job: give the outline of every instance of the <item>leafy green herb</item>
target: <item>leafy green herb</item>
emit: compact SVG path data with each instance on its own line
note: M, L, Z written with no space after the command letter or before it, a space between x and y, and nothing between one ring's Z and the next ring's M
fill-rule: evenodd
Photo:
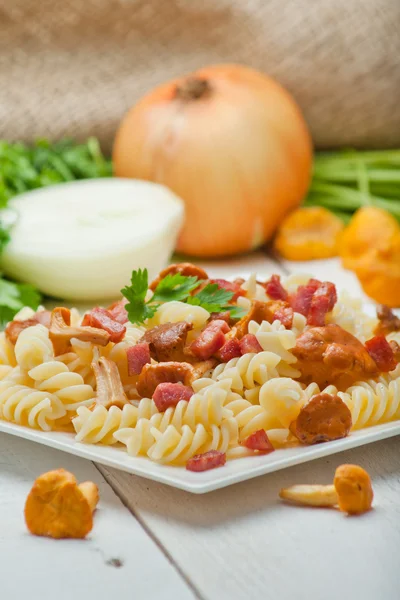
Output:
M149 301L145 300L148 288L148 270L132 271L131 284L122 289L121 293L130 302L125 306L130 322L141 325L146 319L153 317L161 303L172 301L179 301L205 308L208 312L220 312L230 311L232 318L238 319L247 314L245 310L235 305L226 305L233 297L233 292L219 288L217 284L208 284L199 292L191 297L190 293L199 285L198 277L187 277L180 274L168 274L157 286L152 297Z
M183 301L187 299L191 292L199 285L198 278L194 276L187 277L180 274L179 272L175 274L169 274L159 282L154 292L152 302Z
M127 311L130 322L136 324L143 323L145 320L154 316L159 304L146 303L145 299L148 288L148 273L147 269L140 269L137 271L133 271L131 277L131 285L124 288L120 291L129 302L125 307Z
M230 291L219 288L217 284L208 284L198 293L188 298L186 303L200 306L204 308L209 312L219 312L223 306L231 300L234 294Z
M14 318L15 314L25 306L28 306L35 310L36 310L39 305L41 300L41 296L34 287L28 284L20 284L1 278L0 281L0 326L3 326Z

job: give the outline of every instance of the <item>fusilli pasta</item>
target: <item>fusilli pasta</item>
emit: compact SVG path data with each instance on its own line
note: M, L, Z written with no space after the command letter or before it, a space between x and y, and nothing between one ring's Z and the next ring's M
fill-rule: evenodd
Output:
M49 330L40 323L22 330L18 337L15 347L15 353L17 364L23 369L28 371L37 366L54 358L54 351L52 343L49 337Z

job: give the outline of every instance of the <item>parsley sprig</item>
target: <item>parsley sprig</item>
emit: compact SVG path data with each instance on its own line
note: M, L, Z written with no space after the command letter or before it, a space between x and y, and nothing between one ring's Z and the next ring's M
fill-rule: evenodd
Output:
M125 306L130 322L134 324L140 324L153 317L161 303L173 301L179 301L205 308L208 312L219 312L230 311L232 318L239 319L245 314L244 310L237 306L228 304L233 296L233 292L219 288L218 284L208 284L196 294L190 295L200 285L200 280L196 277L186 277L179 273L169 274L159 282L151 298L146 301L146 297L148 289L148 269L141 269L132 272L131 285L122 289L121 293L130 302Z

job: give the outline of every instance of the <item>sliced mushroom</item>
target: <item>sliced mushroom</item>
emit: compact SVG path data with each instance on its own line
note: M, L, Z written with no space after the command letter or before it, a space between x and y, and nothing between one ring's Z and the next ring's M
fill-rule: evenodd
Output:
M124 391L117 365L112 361L102 356L99 360L92 363L92 367L96 380L96 403L101 405L108 409L111 406L116 406L120 408L129 402L127 397Z
M71 321L71 315L70 310L64 307L57 307L52 310L51 317L49 336L53 344L54 350L56 355L66 353L71 344L71 338L75 338L81 341L85 341L90 342L95 345L106 346L110 340L110 334L104 330L88 326L82 327L74 327L70 325Z

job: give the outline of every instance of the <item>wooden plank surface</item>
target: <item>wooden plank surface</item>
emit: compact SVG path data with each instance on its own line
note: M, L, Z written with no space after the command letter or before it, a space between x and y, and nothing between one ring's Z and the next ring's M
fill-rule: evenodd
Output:
M267 598L283 600L353 600L358 597L367 600L398 600L400 588L399 554L400 532L400 445L398 437L268 475L201 496L196 496L101 466L101 471L126 504L146 525L206 600L247 600L255 598ZM370 472L374 482L376 508L364 516L351 518L335 510L291 507L279 502L278 493L280 488L296 483L332 483L335 467L346 462L360 464Z
M192 600L197 597L176 568L124 505L91 462L5 434L0 434L0 596L1 600L22 600L26 598L45 600L106 600L126 597L141 600L157 599L164 600ZM99 486L101 499L95 515L94 528L86 540L53 540L30 535L25 527L23 512L25 500L35 478L43 472L60 467L69 470L75 474L79 481L92 480Z

